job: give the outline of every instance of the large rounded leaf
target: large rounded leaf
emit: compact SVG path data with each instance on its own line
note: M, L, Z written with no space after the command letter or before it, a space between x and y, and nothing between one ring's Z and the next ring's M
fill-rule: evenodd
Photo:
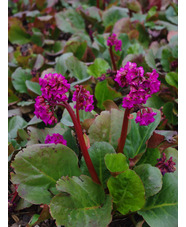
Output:
M152 196L156 194L161 190L162 186L162 175L159 169L150 165L151 164L142 164L138 166L134 169L134 170L140 177L144 185L145 189L145 193L146 197Z
M49 204L53 194L57 194L57 191L55 187L57 180L63 176L80 176L80 170L78 167L78 159L74 152L69 148L65 146L60 144L56 145L42 144L36 144L28 147L22 151L17 154L14 161L13 160L12 167L14 168L15 174L12 175L12 180L13 184L18 184L18 192L21 197L34 204Z
M173 227L178 226L178 184L177 173L166 173L163 178L163 185L162 189L159 193L152 197L149 197L144 208L140 211L138 213L143 216L143 217L148 224L152 227Z
M106 73L107 69L111 68L110 67L109 65L104 59L100 58L96 58L96 59L93 64L88 67L87 72L88 72L90 76L94 76L96 78L100 77L102 74Z
M32 76L29 69L23 69L20 67L18 68L13 72L11 78L12 76L12 83L14 87L18 92L23 93L27 93L27 87L25 82L28 80L29 80L33 77Z
M50 206L51 214L56 220L57 225L63 225L66 227L74 227L78 226L89 227L104 227L108 226L108 225L111 220L111 216L112 204L110 195L105 195L103 188L99 185L95 183L87 176L81 176L79 177L74 177L70 178L64 177L58 181L57 185L57 189L62 192L54 197L51 202Z
M119 110L115 109L111 109L111 111L102 111L100 115L96 117L95 121L94 122L90 127L89 129L89 133L90 143L92 144L97 141L102 141L109 142L116 150L118 143L118 141L120 137L121 132L122 124L124 113L124 111Z
M143 206L145 202L145 190L142 182L138 175L133 171L129 169L115 177L110 177L107 184L108 186L109 191L113 198L113 202L115 203L117 209L120 213L124 215L130 212L133 212L141 209Z
M122 172L128 169L129 167L128 163L127 163L125 155L121 153L118 153L114 154L109 154L105 155L105 163L110 172Z
M110 175L110 173L106 167L104 160L104 158L106 154L115 153L115 151L113 147L108 143L104 142L96 142L90 147L88 151L93 164L100 180L102 184L107 185L105 184ZM89 172L86 165L84 158L82 158L81 164L81 168L82 172L86 175L89 175Z

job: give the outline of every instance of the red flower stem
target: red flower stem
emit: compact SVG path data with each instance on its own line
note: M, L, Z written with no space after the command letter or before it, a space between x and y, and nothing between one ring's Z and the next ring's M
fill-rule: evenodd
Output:
M97 8L99 8L99 4L100 6L99 1L100 0L95 1L97 2Z
M103 10L105 10L105 1L103 0Z
M129 121L130 109L127 108L125 111L124 116L122 128L121 135L119 141L117 152L119 153L123 153L123 151L127 135L128 123Z
M69 113L74 124L74 125L77 135L80 147L84 158L88 169L91 176L94 182L101 184L94 167L89 155L87 147L85 143L85 142L82 131L81 127L76 118L75 114L70 105L66 102L63 103L65 104L59 104L65 107Z
M79 109L78 100L76 103L76 114L78 123L80 126L80 120L79 113Z
M12 203L13 203L18 194L18 192L16 190L12 199L11 202Z
M112 46L110 46L109 50L112 63L114 71L117 71L116 63L115 62L113 53L112 48Z
M79 113L79 96L81 92L82 88L81 86L79 92L77 96L76 107L76 115L78 122L81 128Z

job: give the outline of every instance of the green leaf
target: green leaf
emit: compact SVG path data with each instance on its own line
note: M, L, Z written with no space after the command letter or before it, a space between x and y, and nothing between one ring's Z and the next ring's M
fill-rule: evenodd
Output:
M148 20L152 18L152 17L156 15L157 11L157 6L155 6L151 7L151 8L148 12L147 17L146 15L146 20Z
M36 28L34 28L32 29L33 35L31 37L31 42L32 42L38 46L42 47L44 42L44 36L40 30Z
M168 120L168 122L174 125L177 125L178 123L178 117L174 114L173 109L174 111L174 103L172 102L167 102L163 107L163 112L164 114Z
M21 129L26 127L27 123L22 117L19 116L15 116L11 118L8 121L8 132L11 139L12 137L12 139L17 137L17 133L18 129Z
M146 222L152 227L174 227L178 225L178 201L178 182L176 173L166 173L163 178L163 184L162 189L159 193L152 197L149 197L144 208L140 211L137 212L141 215L142 215Z
M106 182L110 176L110 173L106 167L104 160L105 155L109 153L115 153L115 151L113 147L108 143L104 142L95 142L88 150L89 154L95 169L97 173L101 183L106 186ZM81 169L82 173L86 175L90 175L84 159L85 158L82 158L81 163Z
M110 195L105 195L103 188L99 185L95 183L87 176L79 176L81 177L64 178L60 179L57 184L57 189L62 192L53 198L51 202L50 207L52 217L56 220L57 225L63 225L66 227L78 226L89 227L93 227L108 226L112 218L111 216L112 204Z
M30 69L23 69L21 67L17 68L14 72L11 77L12 77L12 83L14 87L18 92L23 93L28 93L27 91L27 87L25 83L27 81L25 80L30 80L32 77Z
M61 56L56 58L55 61L56 61L55 70L56 72L63 75L65 74L67 70L66 61L69 57L73 56L73 54L71 53L66 53L62 55Z
M41 90L41 86L38 84L40 83L34 82L27 80L26 83L27 89L31 90L33 92L38 95L41 95L42 94Z
M134 212L141 209L143 206L145 202L145 192L143 184L141 180L137 174L133 171L129 169L115 177L110 177L107 184L109 191L113 198L113 202L116 206L117 210L122 214L124 215L130 212Z
M85 41L82 42L71 40L67 42L64 48L64 53L71 52L73 53L75 57L77 57L80 61L84 55L87 48L87 42Z
M127 12L128 14L128 9L114 6L112 6L112 7L108 9L103 12L103 23L105 27L107 27L111 25L113 25L120 19L126 17L128 17Z
M34 65L34 69L38 70L44 65L45 59L41 54L38 54Z
M137 165L142 164L152 164L150 165L155 166L157 163L158 162L157 159L159 159L161 155L160 154L160 150L157 148L153 149L155 148L147 148L146 152L143 155L137 164Z
M116 153L118 154L106 154L104 160L105 158L105 162L106 166L110 172L122 172L128 169L129 167L129 166L126 160L126 156L121 153Z
M156 63L155 62L155 58L152 50L151 48L145 56L145 60L149 67L153 68L151 69L156 69L157 71Z
M70 71L72 77L73 75L76 79L81 80L89 77L88 73L87 72L87 67L85 63L78 60L76 57L72 56L66 59L66 65L68 70Z
M104 109L103 102L107 100L114 100L116 98L122 97L121 93L116 91L116 90L109 86L108 82L106 81L108 80L103 80L105 81L100 82L96 85L95 92L95 96L98 102L97 105L100 109Z
M61 118L61 123L67 126L74 126L74 125L70 116L67 110L65 109L63 113L62 120ZM94 118L94 117L93 113L89 112L85 112L84 110L79 110L79 115L81 123L82 122L86 119ZM70 105L74 111L75 113L75 111L74 107L75 103L70 103Z
M13 44L18 44L20 45L25 44L30 42L30 36L26 31L22 25L22 24L23 23L16 18L12 18L14 19L10 19L10 24L11 22L10 28L8 32L8 37L9 41Z
M171 50L167 49L163 49L161 57L161 63L163 67L164 71L169 72L170 72L170 65L171 61L175 58L173 58Z
M158 114L154 117L155 119L155 121L147 126L138 126L140 125L135 122L136 115L135 113L133 114L134 118L131 121L131 129L127 136L125 145L124 150L124 154L129 158L133 158L138 154L145 152L146 148L146 142L151 136L153 132L156 128L159 125L161 116L160 111L156 110L153 110Z
M170 72L166 74L165 79L168 84L177 88L178 88L178 73L176 72Z
M116 150L118 143L118 141L120 137L122 125L121 121L122 122L123 121L124 111L119 110L115 109L111 109L111 111L102 111L100 115L96 117L95 121L94 122L90 127L88 133L89 131L89 135L90 143L92 144L97 141L104 141L110 143Z
M34 204L49 204L52 197L50 190L53 194L57 194L55 186L57 180L63 176L80 176L80 170L78 167L78 159L74 152L69 148L65 146L60 144L56 145L52 144L37 144L35 145L29 146L25 149L17 154L14 161L13 160L12 167L14 168L15 174L12 174L12 182L19 185L18 188L18 192L21 197Z
M55 14L56 24L58 28L64 32L74 33L80 30L81 30L85 29L85 24L83 19L75 10L75 9L70 8L66 10ZM67 19L68 17L68 21Z
M143 105L145 106L153 108L158 109L159 109L164 105L164 101L158 96L154 94L151 94L153 95L149 98L148 99L146 103L146 104Z
M14 93L11 89L8 89L8 104L19 101L19 99Z
M145 192L146 198L150 196L152 196L156 194L161 190L162 186L162 175L159 169L150 165L151 164L142 164L134 168L134 170L140 177L143 183L145 188Z
M106 73L107 69L111 68L110 67L108 63L103 59L99 58L96 58L96 59L93 64L88 67L87 71L90 76L94 76L96 78L100 77L102 74Z
M138 41L146 48L148 48L150 41L149 33L147 31L144 25L143 25L139 23L136 25L136 28L139 33Z
M166 27L168 31L178 31L178 26L176 25L172 25L174 24L164 21L158 20L158 24L161 25L165 26Z

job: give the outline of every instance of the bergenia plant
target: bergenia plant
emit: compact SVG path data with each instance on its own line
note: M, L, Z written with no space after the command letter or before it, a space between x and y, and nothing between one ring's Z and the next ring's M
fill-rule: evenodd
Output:
M12 180L20 197L32 204L41 204L49 208L49 216L56 220L56 225L68 227L76 226L91 227L105 227L116 218L131 217L133 223L144 220L152 226L163 226L164 219L157 220L157 208L165 206L161 204L173 204L176 199L176 190L172 183L174 179L173 175L177 174L176 165L172 151L167 151L161 155L161 151L150 148L150 140L157 139L154 131L161 121L161 112L156 109L147 107L146 103L151 96L160 91L160 82L158 73L155 69L147 73L142 66L138 67L135 62L128 62L118 70L114 57L113 48L117 51L122 51L122 43L114 33L107 39L115 79L111 82L117 84L119 90L125 93L122 98L122 102L119 109L113 101L109 102L112 107L95 115L95 99L91 89L82 84L74 86L68 82L66 77L58 73L50 73L39 79L39 83L41 87L41 95L35 99L35 109L34 114L48 126L48 134L43 134L39 144L31 144L17 154L12 164L13 169ZM66 110L71 121L69 128L58 122L60 113L64 114ZM89 113L94 117L81 120L81 114ZM172 197L165 196L165 190L171 190ZM54 124L56 132L50 133L51 128ZM105 75L99 85L107 79ZM168 221L175 223L174 217ZM43 132L39 131L39 139ZM170 181L171 186L166 189Z

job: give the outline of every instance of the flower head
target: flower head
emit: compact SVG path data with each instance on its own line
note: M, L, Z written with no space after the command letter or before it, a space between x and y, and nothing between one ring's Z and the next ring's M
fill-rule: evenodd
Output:
M60 74L54 73L56 74L46 74L44 78L39 78L39 85L40 83L42 95L37 97L36 99L35 108L35 112L34 112L37 117L44 121L45 124L52 124L57 123L57 119L54 115L54 106L58 103L66 101L68 99L65 93L69 90L70 86L65 78L65 77Z
M45 77L39 79L39 83L41 86L42 96L51 103L55 102L60 102L67 101L68 98L67 97L65 93L69 91L70 85L65 78L65 77L60 74L54 73L56 74L50 74L52 73L45 75Z
M54 111L53 107L50 106L46 99L43 98L43 96L39 96L34 100L36 100L35 107L35 109L34 114L39 118L44 121L44 122L46 125L49 124L51 125L57 123L57 119L54 115Z
M90 112L94 109L93 102L93 95L90 95L90 92L85 89L82 85L76 85L75 87L76 89L74 93L73 94L72 100L75 101L76 101L76 105L74 107L75 109L78 105L78 109L81 110L85 110L86 112Z
M166 161L166 157L165 153L163 153L163 157L159 159L157 159L158 163L156 164L156 168L157 166L160 170L162 174L163 175L168 172L174 172L176 169L175 164L176 166L176 163L172 161L172 157L168 158L170 159Z
M153 112L151 108L147 108L147 111L146 109L142 109L142 112L141 110L137 112L137 116L135 120L137 124L138 123L139 123L141 127L142 126L146 126L155 121L154 116L158 113Z
M50 143L48 144L52 143L59 144L59 143L64 145L67 146L67 142L68 141L64 140L63 136L58 133L56 134L54 133L51 137L49 134L47 135L45 140L45 144Z
M122 107L130 109L136 106L141 109L142 104L145 104L148 98L154 93L159 91L160 87L160 81L157 79L159 75L158 74L155 69L151 72L153 73L146 73L144 76L144 71L143 67L137 67L136 63L127 62L127 63L124 67L117 71L116 78L115 76L115 81L122 87L130 87L130 91L129 92L123 99L123 103ZM157 114L155 112L154 114L150 108L146 110L144 108L141 113L141 111L140 110L137 114L136 122L139 122L141 126L142 125L148 125L148 124L153 122L154 120L153 116Z
M122 41L117 39L116 34L113 33L108 39L107 42L107 46L114 46L116 51L119 51L117 50L121 51L122 43Z

